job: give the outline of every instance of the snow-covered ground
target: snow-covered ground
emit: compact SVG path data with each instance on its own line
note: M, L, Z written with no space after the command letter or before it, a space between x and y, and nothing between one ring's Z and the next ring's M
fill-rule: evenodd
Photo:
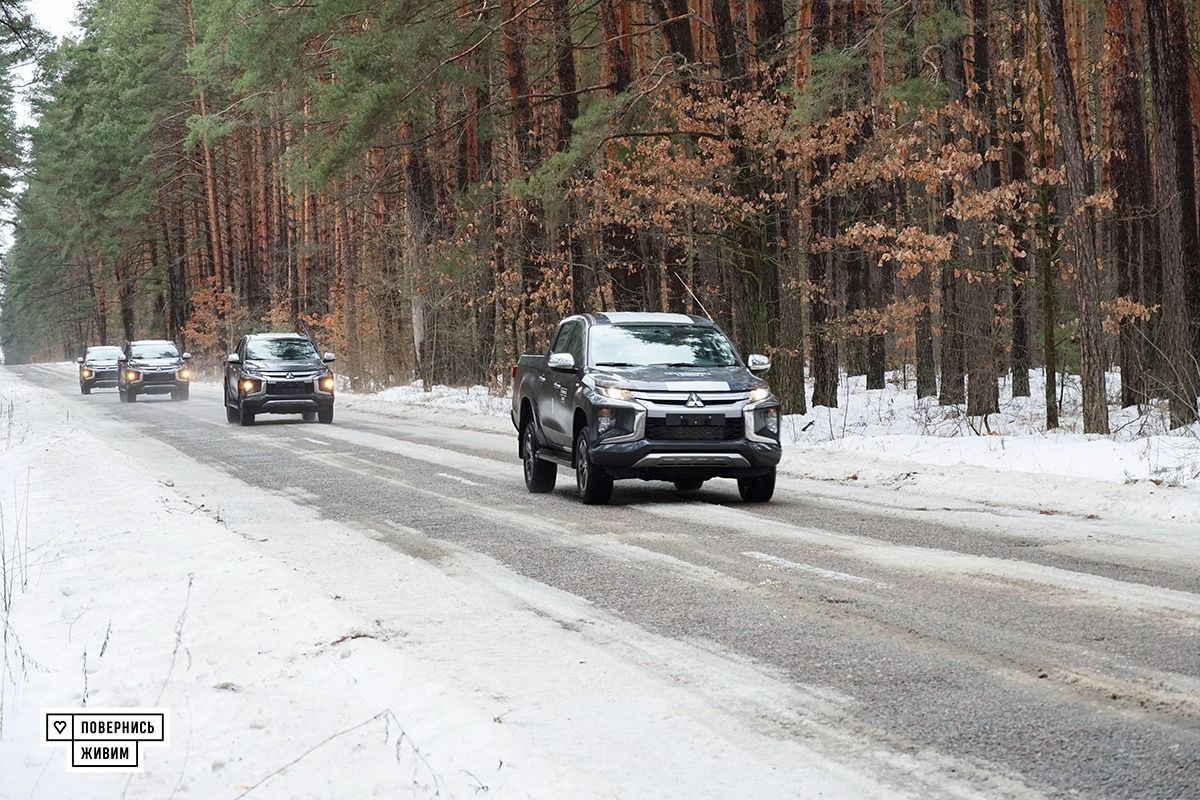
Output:
M1078 381L1069 378L1061 391L1060 429L1045 430L1044 374L1031 370L1031 398L1013 398L1007 381L1001 388L1001 412L984 420L967 417L962 406L941 407L935 399L917 400L912 373L890 373L885 389L867 391L864 378L842 378L838 409L822 407L785 418L783 472L801 477L889 486L999 505L1008 504L1082 516L1107 515L1168 521L1200 520L1200 425L1168 432L1165 405L1145 409L1110 407L1110 436L1083 435ZM486 387L454 388L439 385L426 392L419 383L371 394L345 395L341 399L381 413L407 405L471 412L460 424L509 431L510 397L493 395ZM1110 397L1119 395L1119 375L1108 375Z
M258 490L87 406L72 406L0 371L0 573L3 656L0 672L0 798L163 797L341 798L392 797L890 797L894 794L869 779L715 708L712 693L801 710L830 699L808 697L745 662L647 633L575 597L512 573L481 555L451 550L436 562L405 555L379 535L323 517L296 498ZM66 748L38 746L42 707L170 708L170 746L143 752L144 772L133 775L66 772ZM571 631L563 620L586 622L587 636Z

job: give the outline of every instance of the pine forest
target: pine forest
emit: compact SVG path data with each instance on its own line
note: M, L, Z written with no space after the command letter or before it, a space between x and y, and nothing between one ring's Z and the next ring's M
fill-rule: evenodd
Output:
M981 417L996 412L1001 382L1028 396L1030 369L1046 371L1047 427L1056 427L1056 375L1079 376L1085 432L1108 433L1110 405L1168 404L1173 428L1195 422L1200 381L1200 4L1192 0L475 0L85 0L78 10L78 35L54 43L31 27L20 4L3 3L2 52L9 63L36 61L32 90L8 76L0 87L0 155L11 245L3 260L0 342L8 363L73 358L88 344L170 337L210 367L246 331L299 329L338 353L340 371L365 388L412 381L504 387L517 355L542 349L562 315L593 310L664 310L716 319L742 351L772 356L771 384L789 412L837 404L841 377L862 374L873 389L904 367L921 395ZM31 91L35 124L19 131L12 106L19 91ZM1105 376L1119 373L1119 397L1110 397Z

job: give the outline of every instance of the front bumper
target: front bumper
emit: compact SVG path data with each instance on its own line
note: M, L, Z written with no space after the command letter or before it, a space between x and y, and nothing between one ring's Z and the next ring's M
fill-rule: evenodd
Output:
M92 388L109 388L116 387L118 383L118 373L116 369L110 370L88 370L90 375L85 376L85 373L80 373L79 381L81 386Z
M742 439L730 441L658 441L643 439L638 441L611 443L599 442L591 447L592 460L614 478L672 479L683 478L738 478L759 476L767 473L780 462L782 450L778 443L759 442Z
M251 382L257 384L257 388L248 392L241 388L240 400L243 408L252 413L284 414L307 413L331 409L334 404L334 395L332 391L326 392L316 388L316 380L296 381L291 382L266 379L250 378Z
M163 394L175 392L190 387L190 381L179 377L175 372L141 372L136 380L126 380L121 387L127 391L132 391L138 394Z

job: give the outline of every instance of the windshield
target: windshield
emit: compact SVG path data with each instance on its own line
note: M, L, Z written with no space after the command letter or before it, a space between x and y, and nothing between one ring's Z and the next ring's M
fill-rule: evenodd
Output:
M119 347L111 346L96 347L88 348L85 358L87 360L116 360L122 351Z
M726 367L737 366L739 362L731 344L721 331L714 327L695 325L598 325L592 327L590 341L590 359L593 366L641 366L658 365L702 367Z
M170 343L150 343L131 345L131 359L159 359L178 358L178 352L175 346Z
M317 355L316 350L310 340L297 338L295 339L281 339L249 340L246 345L246 359L251 360L267 360L300 361L315 359Z

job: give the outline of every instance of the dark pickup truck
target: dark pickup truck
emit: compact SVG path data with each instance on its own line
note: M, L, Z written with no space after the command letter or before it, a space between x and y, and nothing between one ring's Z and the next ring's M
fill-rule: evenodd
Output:
M743 500L763 503L772 497L780 456L780 404L759 375L770 368L770 360L754 354L744 363L724 332L710 320L680 314L600 313L568 317L559 324L546 355L523 355L514 369L512 420L518 431L518 449L528 490L537 494L554 490L559 465L574 469L582 502L600 505L610 500L614 479L631 478L672 481L680 491L695 491L709 478L736 478Z

